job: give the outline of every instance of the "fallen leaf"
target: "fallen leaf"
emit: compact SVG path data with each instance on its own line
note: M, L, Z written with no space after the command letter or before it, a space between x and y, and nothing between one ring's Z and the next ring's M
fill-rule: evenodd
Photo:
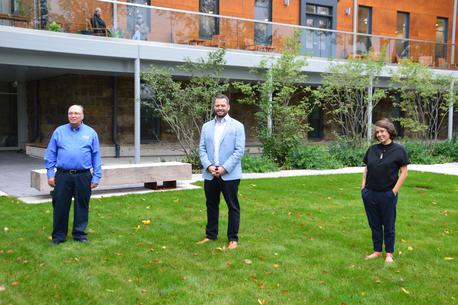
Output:
M399 256L403 254L402 253L404 252L400 251L398 252Z
M162 249L166 249L167 247L166 246L162 246Z
M250 184L250 186L255 187L256 187L256 184Z
M319 283L321 285L323 285L325 282L322 280L320 280Z
M2 292L6 290L6 287L2 285L0 285L0 292Z
M277 269L280 267L279 264L273 264L273 266L276 270Z
M142 288L141 291L141 293L146 293L148 291L146 289Z
M268 302L264 299L258 299L258 303L262 305L268 304L266 303Z
M9 249L8 251L7 249L7 254L12 254L15 252L11 249Z
M226 264L227 267L231 267L231 262L229 261L227 261Z
M181 277L183 281L186 281L187 280L187 276L186 275L182 275L182 277Z
M251 274L250 279L255 282L257 281L257 279L256 275L252 275Z
M379 278L375 278L374 277L373 282L377 283L381 283L381 280Z
M454 260L454 258L452 257L444 257L444 260Z
M414 250L413 249L413 247L409 246L407 249L410 251Z
M252 263L253 262L249 259L244 259L244 263L248 265L251 265Z
M198 253L192 253L192 256L198 256Z
M217 247L216 250L223 252L227 249L226 248L225 246L221 247Z
M142 220L142 222L144 225L148 225L151 224L151 220L147 219L146 220Z
M4 231L6 234L9 230L9 228L8 227L4 227Z
M288 294L290 292L287 290L283 290L280 292L284 295Z
M264 287L264 283L261 281L259 281L257 285L259 287L257 288L263 289Z
M18 286L19 284L19 282L17 281L13 281L11 284L11 286Z
M409 295L410 293L408 290L402 287L401 286L401 291L404 292L404 293Z

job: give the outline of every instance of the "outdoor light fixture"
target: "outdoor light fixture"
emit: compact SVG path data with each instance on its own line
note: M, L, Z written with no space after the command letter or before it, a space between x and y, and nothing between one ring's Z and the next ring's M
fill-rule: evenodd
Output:
M285 0L283 1L285 6L289 6L289 0Z
M351 8L349 7L345 9L345 15L349 16L351 13Z

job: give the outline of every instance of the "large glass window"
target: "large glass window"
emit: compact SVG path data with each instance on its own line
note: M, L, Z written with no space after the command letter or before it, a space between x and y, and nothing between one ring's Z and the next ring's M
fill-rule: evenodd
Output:
M203 39L211 39L215 35L219 34L219 19L215 17L205 16L199 16L199 37ZM219 0L200 0L200 5L199 12L204 13L218 15L219 13Z
M155 109L154 100L154 91L149 85L142 83L141 86L141 110L140 117L141 143L144 144L155 142L158 142L160 139L160 117L158 113Z
M139 31L141 35L141 40L146 40L151 30L151 10L147 8L138 6L127 6L127 13L128 16L127 21L127 29L131 36L133 36L136 30L136 26L138 26ZM128 0L128 2L138 4L147 5L151 5L151 0Z
M16 87L15 83L6 83L0 82L0 109L2 109L0 112L0 147L17 147L18 143L17 112L17 100Z
M409 40L408 42L409 34L409 13L402 12L398 12L397 15L397 24L396 33L398 38L401 38L397 40L396 41L396 56L400 58L405 58L409 56Z
M359 6L358 11L358 28L357 26L358 33L367 34L372 34L372 8L363 6ZM371 41L369 36L362 35L358 35L357 40L357 54L366 54L369 50L371 46Z
M272 25L263 23L254 23L254 36L255 44L262 45L272 45ZM254 14L255 20L272 21L272 0L255 0Z
M435 55L436 63L439 65L443 65L446 63L447 51L447 37L448 19L446 18L437 18L436 27L436 50Z

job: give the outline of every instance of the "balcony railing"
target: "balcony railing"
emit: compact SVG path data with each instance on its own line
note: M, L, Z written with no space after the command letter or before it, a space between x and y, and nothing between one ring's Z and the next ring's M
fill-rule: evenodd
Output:
M60 30L66 32L149 41L210 47L220 47L250 51L281 53L285 46L285 38L293 36L299 30L302 54L333 59L342 59L372 57L381 57L387 63L398 63L403 59L409 59L432 67L456 69L455 59L458 51L450 44L442 44L428 41L373 35L314 28L303 26L261 21L181 10L106 0L90 0L84 1L54 0L42 1L27 0L19 2L19 8L15 8L15 13L0 12L0 24L39 29L50 29L49 25L54 22L60 26ZM96 7L100 7L102 11L101 17L105 22L107 30L96 28L91 20Z

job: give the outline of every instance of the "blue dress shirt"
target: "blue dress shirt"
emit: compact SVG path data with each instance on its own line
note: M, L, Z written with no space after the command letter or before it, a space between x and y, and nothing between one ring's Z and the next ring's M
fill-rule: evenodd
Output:
M73 128L70 123L60 126L54 131L47 148L45 156L45 163L48 178L55 177L55 168L59 168L67 170L81 170L93 168L93 174L92 183L98 184L102 175L100 151L98 136L94 129L82 123L78 128Z

